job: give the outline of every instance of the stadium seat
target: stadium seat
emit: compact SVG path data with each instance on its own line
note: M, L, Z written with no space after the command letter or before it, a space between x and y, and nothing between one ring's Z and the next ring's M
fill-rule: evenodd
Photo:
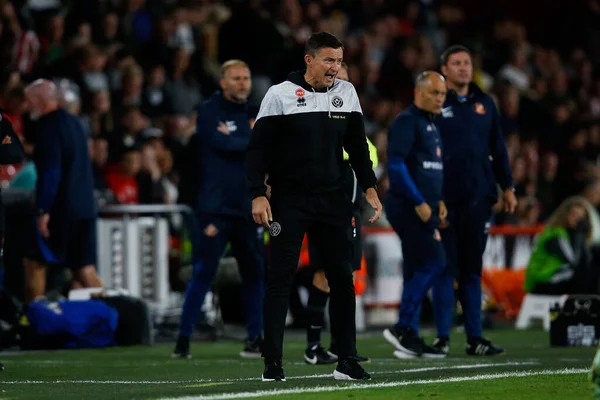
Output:
M550 307L556 303L561 303L561 296L545 295L541 295L528 293L525 297L520 309L520 310L516 324L516 329L526 329L530 326L533 319L542 319L544 329L549 332L550 326Z

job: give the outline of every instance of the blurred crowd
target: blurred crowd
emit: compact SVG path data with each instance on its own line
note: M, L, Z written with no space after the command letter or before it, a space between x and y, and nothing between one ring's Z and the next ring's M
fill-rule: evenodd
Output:
M378 172L382 197L387 187L385 165L386 129L397 113L411 103L414 76L425 69L438 69L440 54L448 45L462 43L474 51L475 82L497 100L521 206L514 217L499 216L500 221L526 225L540 223L567 197L579 193L596 207L600 206L600 0L582 0L564 8L556 1L531 1L545 7L536 17L498 11L514 10L515 1L482 2L437 0L179 0L0 0L0 103L31 152L32 125L24 107L23 84L39 77L51 78L60 86L65 107L79 115L89 135L99 203L177 203L179 178L188 167L182 154L186 143L195 130L195 106L218 88L220 62L235 58L248 62L253 76L252 102L258 104L269 86L283 80L291 70L302 68L304 43L311 32L327 30L343 40L350 81L357 87L365 116L367 133L378 148L381 163ZM5 168L2 172L3 186L26 170L27 164ZM559 10L560 21L545 17Z

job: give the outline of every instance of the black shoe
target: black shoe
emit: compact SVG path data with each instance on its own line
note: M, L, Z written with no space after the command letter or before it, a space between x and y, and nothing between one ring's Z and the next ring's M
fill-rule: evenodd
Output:
M316 365L329 364L334 364L337 360L337 356L334 357L324 350L323 347L317 344L306 350L304 355L304 359L307 364Z
M354 358L348 358L340 361L337 366L333 373L334 379L339 380L370 380L371 376L366 372Z
M417 336L414 330L410 327L405 329L400 330L394 327L384 330L383 335L386 340L396 348L394 355L401 359L411 359L421 357L425 346L423 340Z
M286 381L283 370L282 365L282 361L280 360L275 361L273 360L265 359L265 368L261 377L262 382L267 382L280 381L284 382Z
M426 345L427 344L423 344L423 351L421 357L427 359L439 359L447 357L447 353L443 352L443 351L435 347Z
M355 361L356 361L360 363L367 364L371 363L371 359L368 357L357 354L352 357ZM336 361L338 360L337 350L332 347L327 352L328 355Z
M365 364L369 364L371 363L371 359L368 357L357 354L352 357L352 358L359 363Z
M175 348L171 356L173 358L182 358L191 359L192 357L189 350L190 346L190 341L189 337L179 336L177 340Z
M450 347L449 346L450 343L448 338L442 337L437 337L433 342L431 347L432 347L447 355L449 352Z
M466 352L468 355L483 356L490 356L502 354L504 353L504 349L499 347L494 346L490 341L480 337L481 338L474 338L469 340L466 347Z
M244 358L261 358L262 354L263 340L261 337L256 337L254 338L249 338L245 339L244 349L240 352L240 356Z

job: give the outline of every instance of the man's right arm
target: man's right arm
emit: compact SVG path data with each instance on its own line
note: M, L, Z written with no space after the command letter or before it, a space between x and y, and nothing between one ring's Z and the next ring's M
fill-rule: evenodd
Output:
M406 165L405 160L408 156L415 140L416 121L414 117L408 115L404 115L395 119L389 129L388 138L388 172L390 181L401 189L402 193L413 202L415 206L422 205L425 201L410 175Z
M283 112L281 101L278 97L275 87L271 87L266 94L261 103L260 110L257 116L246 154L246 172L249 191L253 199L262 196L266 196L266 190L265 177L268 172L268 152L273 142L275 135L280 128L278 121Z

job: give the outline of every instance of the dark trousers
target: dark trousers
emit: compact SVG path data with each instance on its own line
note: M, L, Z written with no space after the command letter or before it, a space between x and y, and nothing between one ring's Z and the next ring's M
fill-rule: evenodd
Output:
M481 337L481 309L482 293L481 289L482 259L487 242L489 223L491 216L491 207L488 202L484 201L466 206L447 205L448 209L448 226L440 231L446 253L447 267L434 286L433 293L434 312L438 336L448 337L452 321L454 301L454 280L458 280L458 295L463 309L465 322L465 330L468 337Z
M362 264L363 251L362 240L362 232L361 209L355 206L353 210L352 229L352 233L353 239L351 245L351 262L353 271L360 271ZM310 265L315 271L323 268L323 263L320 258L319 252L314 244L310 234L308 236L308 241Z
M308 232L318 253L330 287L330 309L332 329L332 336L338 345L340 360L353 355L355 346L355 297L351 266L352 222L352 202L341 190L322 194L293 194L274 190L271 199L271 205L274 220L271 224L270 263L268 271L263 313L265 341L263 356L267 359L278 360L282 358L285 322L291 288L298 263L303 236Z
M445 253L438 227L439 221L437 204L432 205L432 217L427 223L423 222L418 215L413 204L403 199L389 198L386 204L388 220L399 237L401 241L403 260L402 268L403 276L403 289L398 321L395 327L399 329L411 328L418 334L419 329L420 313L422 302L428 291L434 284L446 266Z
M243 297L247 331L248 337L253 338L261 336L262 320L262 302L264 290L264 249L263 228L257 225L249 218L229 216L207 215L198 215L195 221L189 221L194 253L194 266L193 275L187 287L180 325L180 336L190 337L194 327L198 321L201 312L201 308L207 293L210 289L227 244L230 243L234 255L238 263L239 269L244 285Z

